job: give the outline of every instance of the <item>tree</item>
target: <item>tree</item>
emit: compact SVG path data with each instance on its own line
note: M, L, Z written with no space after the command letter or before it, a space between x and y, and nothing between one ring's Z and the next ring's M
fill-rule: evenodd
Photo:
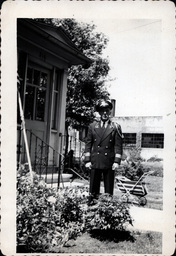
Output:
M109 64L108 60L102 57L102 53L105 48L107 44L108 40L104 34L95 31L95 25L76 21L75 19L61 19L59 20L53 20L53 22L63 26L64 30L67 31L71 39L81 52L92 60L90 67L86 68L81 65L77 66L73 66L69 69L68 82L67 98L66 117L66 126L70 125L74 128L76 128L79 130L83 127L87 126L93 119L94 108L96 101L100 98L108 98L109 94L104 84L109 71Z
M60 26L65 30L72 41L83 54L88 57L92 60L92 64L88 67L84 67L81 65L69 67L68 78L67 100L66 111L66 131L69 125L79 130L84 127L87 127L89 123L93 121L94 107L97 99L102 98L109 98L109 94L105 86L105 81L109 71L109 64L108 60L102 57L103 49L105 49L108 41L107 37L102 33L97 32L94 24L79 22L74 19L37 19L40 21L56 26Z

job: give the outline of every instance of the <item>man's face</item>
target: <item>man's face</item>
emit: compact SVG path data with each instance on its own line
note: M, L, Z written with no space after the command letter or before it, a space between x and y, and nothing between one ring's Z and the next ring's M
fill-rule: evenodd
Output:
M104 123L105 122L109 120L109 118L111 112L109 108L107 107L103 108L102 108L99 113L101 117L101 119Z

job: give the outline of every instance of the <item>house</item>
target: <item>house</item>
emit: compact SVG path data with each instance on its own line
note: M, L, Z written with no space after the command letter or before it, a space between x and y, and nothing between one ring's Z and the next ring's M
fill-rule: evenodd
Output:
M123 133L124 139L124 153L128 155L128 150L133 147L142 149L141 150L141 157L146 160L153 157L159 158L163 159L164 141L164 133L163 118L160 116L131 116L127 117L114 117L113 120L121 125Z
M58 166L61 153L64 145L65 121L66 99L68 68L74 65L90 65L91 61L76 48L62 27L54 27L50 25L38 22L31 19L17 19L17 40L18 62L18 73L20 80L20 84L19 89L22 103L25 122L25 126L27 134L28 144L32 164L36 170L37 165L41 164L46 167L50 165ZM21 120L18 113L18 125L17 158L18 162L26 162L26 155L21 128Z

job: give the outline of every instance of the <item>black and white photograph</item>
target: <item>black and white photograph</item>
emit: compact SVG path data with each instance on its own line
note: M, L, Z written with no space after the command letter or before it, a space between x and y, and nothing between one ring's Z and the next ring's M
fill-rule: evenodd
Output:
M173 255L175 250L175 5L170 1L40 1L16 1L3 2L1 9L1 71L1 221L1 251L3 255L50 254L63 255L67 254L127 255Z

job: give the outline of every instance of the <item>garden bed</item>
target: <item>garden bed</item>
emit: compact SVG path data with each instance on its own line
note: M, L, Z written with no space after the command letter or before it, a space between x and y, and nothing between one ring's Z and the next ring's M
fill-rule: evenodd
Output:
M161 253L162 239L162 234L158 232L140 231L133 229L133 220L130 214L130 205L120 200L121 194L115 186L113 198L102 191L102 194L93 206L88 206L88 186L74 187L61 189L57 192L54 188L47 188L46 184L35 175L32 182L30 174L23 166L18 170L17 181L17 248L17 252L31 252L36 253L40 252L71 253L146 253ZM145 207L156 209L162 209L162 177L156 176L149 176L145 179L148 190L147 198L148 202ZM103 185L100 190L104 190Z

